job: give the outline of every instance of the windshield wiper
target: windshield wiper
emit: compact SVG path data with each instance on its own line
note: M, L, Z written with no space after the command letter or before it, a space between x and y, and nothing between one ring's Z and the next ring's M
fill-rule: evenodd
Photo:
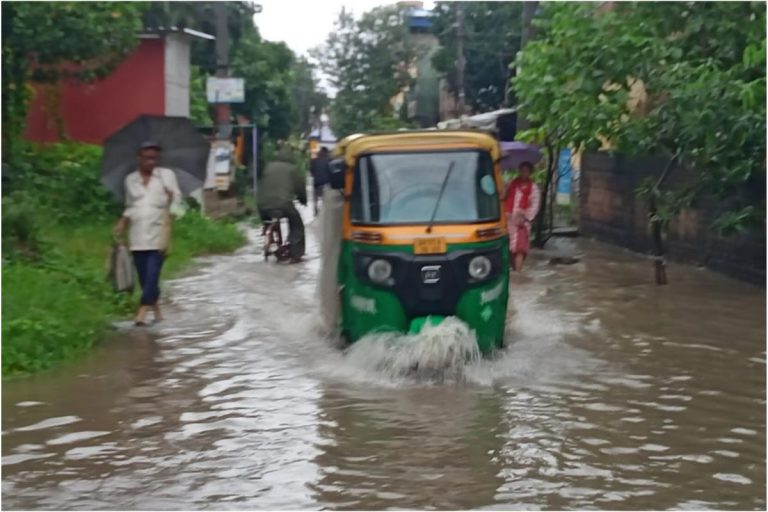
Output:
M451 161L450 165L447 172L442 184L439 195L436 202L433 212L431 216L430 221L426 229L427 234L431 232L440 203L442 197L448 181L452 172L455 162L456 161Z

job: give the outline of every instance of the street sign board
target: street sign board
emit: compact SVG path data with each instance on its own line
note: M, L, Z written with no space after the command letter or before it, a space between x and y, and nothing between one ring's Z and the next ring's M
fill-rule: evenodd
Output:
M230 78L208 77L206 86L206 90L208 103L216 104L217 103L241 103L245 101L244 79L240 78Z

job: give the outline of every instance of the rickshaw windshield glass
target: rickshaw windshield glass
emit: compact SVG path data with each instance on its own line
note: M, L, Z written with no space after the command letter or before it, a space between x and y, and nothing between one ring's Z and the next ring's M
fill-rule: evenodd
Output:
M500 214L500 204L490 156L485 151L458 151L403 153L386 153L361 156L355 169L353 191L351 200L352 222L358 224L428 224L434 214L435 224L497 221Z

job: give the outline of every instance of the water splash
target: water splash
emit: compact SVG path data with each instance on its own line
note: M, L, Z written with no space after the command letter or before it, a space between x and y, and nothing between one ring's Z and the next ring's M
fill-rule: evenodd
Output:
M341 354L330 355L321 365L323 373L347 382L352 381L386 387L406 387L416 385L459 385L477 387L493 387L500 384L523 387L569 378L578 373L594 368L599 363L583 351L571 345L568 338L584 330L585 316L545 307L540 300L547 290L532 284L526 292L513 295L506 336L507 347L485 357L479 352L474 331L459 318L449 317L436 326L426 324L421 333L414 335L387 333L368 335L351 345ZM338 338L323 331L323 337L330 347L338 348Z
M365 336L345 350L341 356L340 365L334 365L333 373L340 377L392 385L411 383L430 384L439 384L464 381L464 368L481 358L474 331L458 318L449 317L437 325L426 324L419 334L378 333Z

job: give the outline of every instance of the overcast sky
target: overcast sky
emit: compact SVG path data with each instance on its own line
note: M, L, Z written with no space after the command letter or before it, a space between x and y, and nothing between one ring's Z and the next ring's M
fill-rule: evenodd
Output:
M255 15L254 19L260 33L265 39L273 41L283 41L296 53L300 55L305 54L311 49L324 43L342 7L346 7L358 17L363 13L377 6L397 3L389 0L259 0L258 3L262 5L262 12ZM434 5L434 1L427 1L423 3L427 9Z

